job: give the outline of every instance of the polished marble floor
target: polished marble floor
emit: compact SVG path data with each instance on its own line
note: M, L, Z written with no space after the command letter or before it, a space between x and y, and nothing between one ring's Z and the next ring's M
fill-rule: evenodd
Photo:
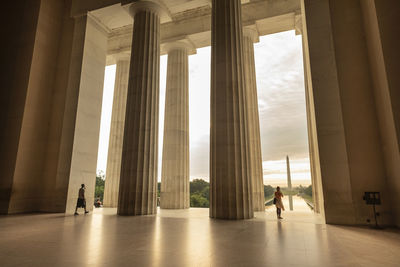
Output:
M261 213L256 213L256 218L244 221L233 221L213 220L208 217L208 209L193 209L176 211L170 210L159 210L157 216L122 217L116 215L116 210L99 208L89 215L67 216L60 214L50 214L7 216L0 216L0 266L222 266L386 266L400 266L400 231L395 229L375 230L367 228L327 225L309 211L284 212L284 220L277 222L273 208Z

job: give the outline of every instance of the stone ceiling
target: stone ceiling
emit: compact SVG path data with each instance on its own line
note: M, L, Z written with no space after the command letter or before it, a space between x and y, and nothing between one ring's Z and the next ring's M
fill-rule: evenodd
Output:
M161 23L184 20L186 18L188 18L193 15L206 14L210 14L211 10L211 0L159 0L166 8L166 13L161 19ZM129 25L133 23L132 19L123 6L119 3L113 5L92 11L91 10L91 14L97 18L107 29L112 30L120 28ZM250 0L242 0L242 3L246 3L250 2Z
M211 15L211 0L161 0L162 4L166 7L167 11L161 18L161 52L163 55L163 44L173 41L179 40L183 40L190 43L195 48L204 47L210 45ZM300 0L242 0L242 18L244 27L252 27L258 32L260 36L283 31L295 29L297 24L301 21ZM121 0L100 0L104 2L102 8L97 8L79 7L81 11L88 10L91 18L98 22L109 33L109 42L108 55L117 54L123 52L129 52L131 43L133 19L128 13L125 6L121 5ZM86 0L90 2L95 0ZM96 4L99 5L97 0Z

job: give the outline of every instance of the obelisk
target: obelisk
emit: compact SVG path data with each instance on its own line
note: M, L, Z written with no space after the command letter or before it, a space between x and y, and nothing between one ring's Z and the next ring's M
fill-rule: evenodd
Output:
M292 187L291 179L290 166L289 158L290 157L286 156L287 170L287 182L289 194L289 207L292 212L293 210L293 204Z

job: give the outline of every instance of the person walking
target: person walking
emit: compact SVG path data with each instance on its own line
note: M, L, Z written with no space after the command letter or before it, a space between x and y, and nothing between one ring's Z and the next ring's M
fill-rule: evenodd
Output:
M81 184L81 188L79 190L77 203L76 208L74 215L79 215L77 211L79 207L80 208L84 208L86 214L90 212L86 210L86 206L85 191L85 184Z
M276 192L274 193L275 197L275 201L274 201L276 206L277 214L277 218L280 219L284 219L281 216L281 211L284 210L285 210L282 200L283 196L283 194L280 190L280 188L279 185L276 189Z

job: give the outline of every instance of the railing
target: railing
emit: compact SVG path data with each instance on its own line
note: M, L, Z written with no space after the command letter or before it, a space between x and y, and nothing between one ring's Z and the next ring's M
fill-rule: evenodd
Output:
M304 198L302 194L299 194L299 196L303 198L303 199L310 208L310 209L314 210L314 203L311 201L305 198Z

